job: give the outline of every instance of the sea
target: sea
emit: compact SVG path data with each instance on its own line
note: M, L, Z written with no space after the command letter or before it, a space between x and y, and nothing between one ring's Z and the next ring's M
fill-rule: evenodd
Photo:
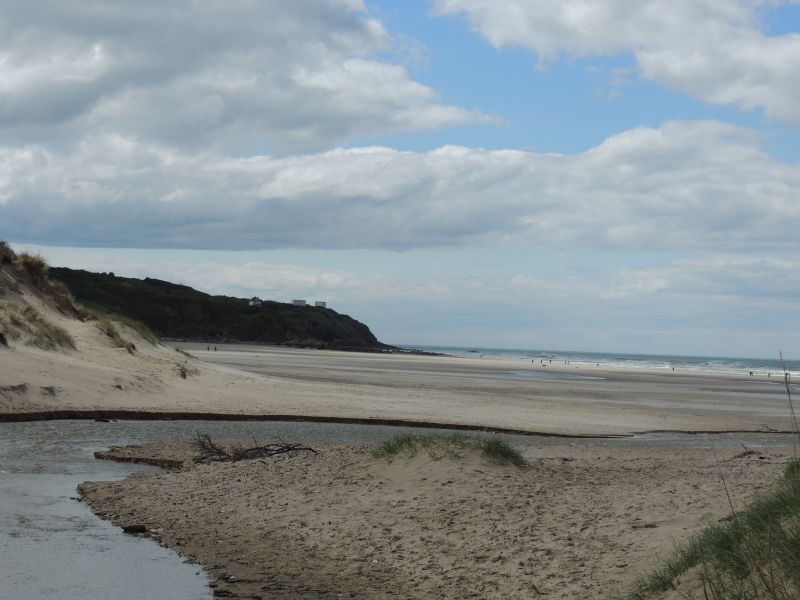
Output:
M778 356L772 359L754 358L666 355L548 350L450 346L415 345L400 345L398 347L462 357L474 357L513 359L559 364L568 363L578 365L582 363L613 367L694 371L729 373L771 375L776 376L788 371L794 380L800 377L800 360L784 360L782 364Z

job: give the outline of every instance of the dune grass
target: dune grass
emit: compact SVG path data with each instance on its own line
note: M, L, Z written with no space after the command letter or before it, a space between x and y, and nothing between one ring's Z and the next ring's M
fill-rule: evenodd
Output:
M800 597L800 464L793 459L786 467L783 481L768 493L758 496L745 510L733 514L727 521L709 526L678 549L659 567L637 581L634 588L626 597L630 600L641 600L657 596L658 592L675 588L682 589L685 598L734 599L747 599L765 598L781 600ZM680 579L694 579L695 585L679 587Z
M0 240L0 272L6 264L13 264L16 258L16 254L8 243L4 240Z
M64 329L48 321L32 306L28 305L22 306L10 302L0 303L0 331L8 340L16 341L45 350L75 349L75 342L71 335Z
M49 294L53 301L62 311L74 314L77 309L77 304L75 299L66 285L59 281L49 280L48 278L46 286L46 293Z
M17 270L26 273L37 286L41 286L45 284L47 279L48 266L44 258L39 255L30 254L25 251L16 255L14 259L14 263Z
M710 525L679 548L658 567L645 576L639 578L626 598L630 600L642 600L659 597L660 592L678 588L686 600L702 598L706 600L786 600L800 598L800 460L798 456L797 439L800 435L793 403L789 376L781 355L788 404L793 426L793 455L785 467L783 479L769 492L758 496L743 511L735 512L729 496L731 514L726 521Z
M96 321L98 329L107 336L115 347L126 349L131 354L135 354L136 348L134 343L126 339L121 336L118 329L110 318L105 316L99 316Z
M520 467L527 463L521 453L507 442L497 437L486 437L470 436L456 433L448 435L430 435L408 434L396 436L379 445L373 452L373 457L390 459L404 455L413 456L422 451L427 453L434 458L450 457L455 458L462 456L466 450L478 451L481 455L492 462L499 464L509 464Z
M6 242L0 241L0 264L5 263L13 264L17 274L28 280L42 296L43 302L48 297L65 313L75 311L75 300L66 285L59 281L52 280L48 277L49 267L44 258L39 255L23 252L15 255Z
M13 261L16 271L23 274L32 282L42 295L43 303L48 296L64 314L78 315L81 319L95 321L98 327L111 341L114 346L124 349L133 354L136 348L134 343L124 338L120 330L120 324L134 331L142 338L154 346L160 343L156 335L144 324L129 318L117 315L110 315L98 310L79 305L75 300L67 286L63 282L49 279L48 274L49 267L41 256L25 253L14 254L5 242L0 242L0 249L3 257ZM27 344L45 349L74 348L74 342L66 331L48 322L32 307L23 308L12 304L7 304L0 315L0 331L7 339L20 340Z
M141 322L118 314L109 315L109 318L129 328L134 331L143 339L153 346L157 346L160 342L158 337L148 326Z
M134 331L147 342L154 346L159 345L159 338L145 324L130 318L114 314L108 314L100 310L77 304L76 309L82 319L96 322L98 329L109 338L114 346L125 349L132 354L137 350L134 343L124 338L119 330L117 324L127 327Z

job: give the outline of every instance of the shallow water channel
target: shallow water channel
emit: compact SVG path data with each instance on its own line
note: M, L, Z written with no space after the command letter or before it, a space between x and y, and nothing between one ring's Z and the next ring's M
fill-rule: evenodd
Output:
M159 469L140 465L121 464L93 459L93 452L113 446L176 439L191 439L197 431L216 438L273 439L319 445L342 443L377 443L399 433L421 430L390 426L287 422L139 421L100 422L75 420L20 423L0 423L0 600L210 600L206 574L197 566L186 563L176 554L151 541L123 534L119 528L94 516L77 498L76 486L83 481L120 479L134 472L154 472ZM519 445L546 446L565 443L591 446L636 445L690 446L694 447L777 446L791 443L789 436L762 434L728 434L694 435L666 433L617 439L570 439L536 436L503 436ZM424 434L443 430L422 430Z

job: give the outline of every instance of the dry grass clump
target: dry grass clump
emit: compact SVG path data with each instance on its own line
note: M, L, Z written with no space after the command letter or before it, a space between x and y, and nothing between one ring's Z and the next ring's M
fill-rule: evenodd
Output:
M44 258L39 255L35 255L24 252L15 256L14 263L17 271L25 274L29 277L31 281L38 289L43 290L46 286L48 282L47 276L48 266Z
M75 342L71 335L64 329L48 321L33 307L29 305L21 306L10 302L0 303L0 331L7 340L15 341L46 350L75 349Z
M0 272L5 265L9 265L13 264L16 258L16 254L7 242L0 240Z
M421 451L425 451L434 459L446 457L456 458L460 457L468 450L478 451L482 456L492 462L499 464L509 464L520 467L527 463L521 453L507 442L497 437L486 437L468 436L460 434L442 435L420 435L408 434L394 437L378 446L372 455L378 458L392 458L402 455L413 456Z
M187 379L188 377L197 375L201 372L199 369L191 365L189 360L182 363L176 363L176 371L179 376L183 379Z
M77 304L75 299L66 285L59 281L48 280L47 281L47 291L56 305L65 310L75 314L77 310Z
M76 302L70 291L62 282L50 280L48 276L49 267L43 257L25 252L16 255L6 242L0 241L0 267L3 263L14 265L17 274L21 275L23 279L29 281L42 295L42 301L45 302L48 297L66 314L74 314L76 310Z

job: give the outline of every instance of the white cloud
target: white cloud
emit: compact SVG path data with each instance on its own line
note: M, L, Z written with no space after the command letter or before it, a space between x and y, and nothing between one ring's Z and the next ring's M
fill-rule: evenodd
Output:
M252 249L291 247L399 249L517 241L542 246L640 249L645 248L709 249L722 251L798 249L800 172L795 165L781 164L760 149L760 140L752 130L711 122L670 122L659 128L637 128L611 137L586 153L567 155L445 147L424 153L402 152L385 148L339 149L323 153L285 157L221 158L215 154L189 153L116 135L87 138L71 152L57 153L38 146L0 147L0 230L8 238L50 244L118 247Z
M733 104L745 109L762 108L773 118L800 124L800 106L796 101L795 82L800 80L800 34L769 36L764 33L758 12L787 3L773 0L714 0L702 2L691 0L515 0L496 2L489 0L434 0L434 10L439 15L463 15L477 32L498 48L519 47L535 51L544 64L562 54L576 58L615 55L632 51L642 77L716 104Z
M384 300L388 298L410 300L423 296L429 298L448 298L470 287L477 291L486 289L478 278L438 275L442 281L430 280L424 272L410 277L355 272L344 268L327 268L297 264L250 256L242 260L232 253L134 250L109 252L103 249L43 246L26 244L12 244L17 252L27 252L41 255L54 267L64 266L96 272L112 272L119 277L155 278L190 286L207 293L248 297L256 295L265 299L287 302L293 298L322 299L333 303Z
M433 90L414 81L404 67L377 59L377 53L391 49L393 41L378 20L370 16L361 0L260 1L218 0L203 2L175 0L167 4L151 0L128 3L87 0L66 3L56 0L8 0L0 10L0 133L5 139L65 146L87 133L112 133L179 147L212 148L239 155L266 148L282 152L323 149L356 135L423 129L488 119L483 114L442 103Z
M656 261L651 266L634 268L619 266L601 270L590 270L578 277L539 269L538 265L497 274L438 268L435 264L420 262L420 255L400 260L400 267L387 274L380 268L352 270L345 265L353 258L344 253L336 268L296 264L251 253L245 258L237 258L238 253L130 250L126 251L13 244L16 250L41 254L50 264L138 278L153 277L187 285L209 293L249 297L253 294L283 302L295 297L323 297L333 301L362 302L427 302L447 304L466 301L486 306L527 307L534 305L566 305L674 303L685 306L687 299L695 298L700 304L723 301L755 301L791 309L800 293L800 275L793 260L787 256L768 256L711 253ZM549 254L539 259L547 262ZM520 251L509 249L509 254Z
M765 299L790 305L795 303L800 294L800 276L794 260L779 256L723 255L711 254L706 256L683 259L676 259L667 264L647 268L624 269L613 276L609 297L629 297L633 298L656 294L669 295L697 296L705 299L740 298Z

